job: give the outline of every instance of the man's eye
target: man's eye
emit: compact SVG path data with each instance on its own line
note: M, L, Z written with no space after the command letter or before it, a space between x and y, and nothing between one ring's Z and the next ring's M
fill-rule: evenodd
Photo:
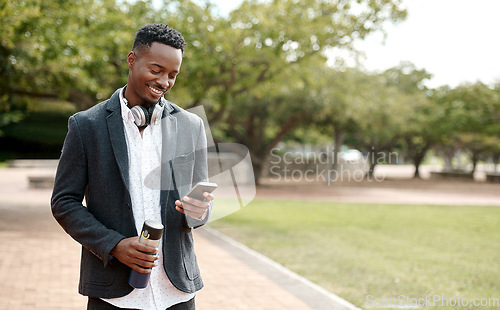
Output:
M149 70L154 74L158 74L161 72L157 71L156 71L152 69Z

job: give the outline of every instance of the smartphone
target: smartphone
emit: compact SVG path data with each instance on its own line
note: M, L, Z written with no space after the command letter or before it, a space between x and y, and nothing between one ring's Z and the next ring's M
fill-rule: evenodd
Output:
M199 182L192 188L189 191L185 196L202 201L205 201L206 199L203 195L204 192L212 193L217 187L217 183L205 182Z

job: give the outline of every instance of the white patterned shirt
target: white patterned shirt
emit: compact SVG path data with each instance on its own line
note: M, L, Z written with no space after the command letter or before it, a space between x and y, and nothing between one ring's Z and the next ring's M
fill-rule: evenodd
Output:
M160 190L162 134L161 122L157 125L149 125L141 133L135 124L132 114L123 97L123 89L120 93L121 108L129 159L129 184L133 213L138 236L141 232L144 220L153 220L161 222ZM164 269L163 262L162 245L160 241L158 265L152 269L148 286L144 289L135 289L129 294L123 297L103 300L118 307L148 310L163 310L175 304L187 301L193 298L196 294L183 292L174 287L168 278ZM156 181L158 184L149 184ZM147 177L148 183L144 184Z

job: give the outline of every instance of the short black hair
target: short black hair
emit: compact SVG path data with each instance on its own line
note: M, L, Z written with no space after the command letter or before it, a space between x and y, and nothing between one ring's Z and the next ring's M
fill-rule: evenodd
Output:
M133 50L140 50L146 46L151 47L152 43L156 42L171 46L175 48L180 49L183 54L186 43L181 33L165 24L149 24L142 27L137 31L135 39L133 45Z

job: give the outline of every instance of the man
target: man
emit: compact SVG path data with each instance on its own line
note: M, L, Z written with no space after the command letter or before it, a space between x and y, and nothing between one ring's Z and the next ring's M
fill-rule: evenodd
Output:
M207 223L214 196L204 192L205 200L180 199L195 183L208 180L206 152L207 143L202 120L164 99L163 95L172 88L179 73L186 43L179 32L163 24L151 24L138 30L133 47L127 58L129 72L127 85L114 93L111 98L87 110L71 116L68 123L69 128L59 163L51 202L53 215L67 233L82 245L79 293L89 297L88 309L194 309L194 295L203 285L193 249L191 229ZM139 243L139 236L144 220L161 221L165 228L159 249ZM127 283L131 269L144 273L150 273L149 285L144 289L134 289Z

